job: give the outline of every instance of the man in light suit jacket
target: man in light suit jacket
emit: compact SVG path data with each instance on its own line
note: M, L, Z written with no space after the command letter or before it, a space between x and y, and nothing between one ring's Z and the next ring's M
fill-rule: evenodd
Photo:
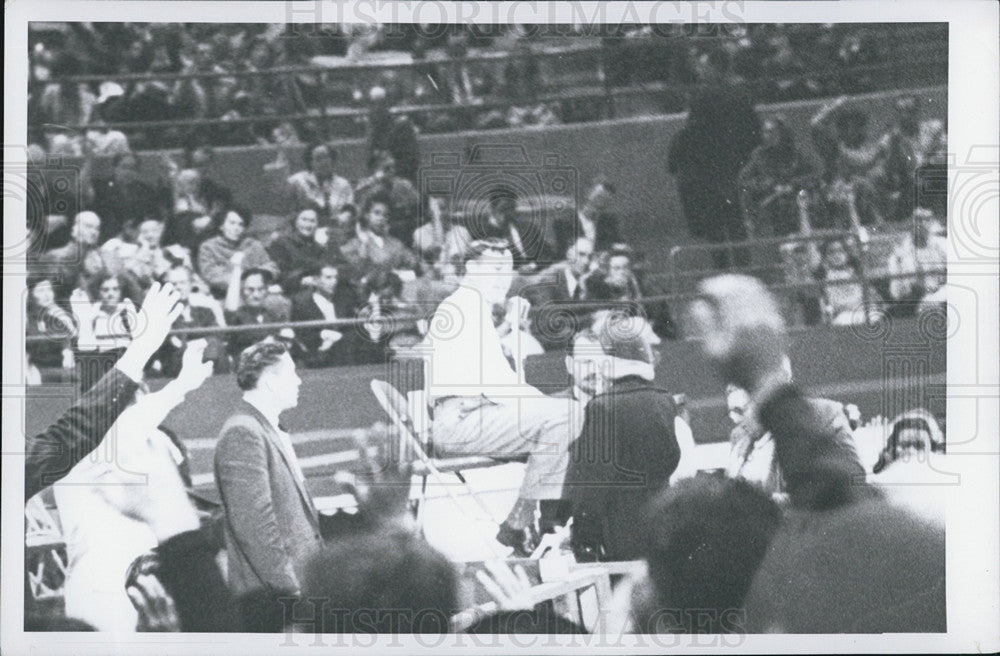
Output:
M225 513L225 539L228 559L229 587L236 598L250 593L300 594L305 564L322 544L317 510L308 491L288 434L279 427L279 413L297 406L300 381L286 345L266 340L251 346L241 353L237 369L237 383L244 392L241 406L222 428L215 455L215 473Z

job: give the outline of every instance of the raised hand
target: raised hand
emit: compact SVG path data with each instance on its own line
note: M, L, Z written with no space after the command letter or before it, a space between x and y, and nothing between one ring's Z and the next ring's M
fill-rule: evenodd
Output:
M214 362L204 362L204 353L208 343L206 339L189 341L182 356L181 370L175 380L185 392L193 391L202 385L206 379L212 375L214 367Z
M159 580L151 573L140 573L131 581L126 586L127 595L138 612L137 632L180 632L180 619L173 600L165 590Z
M129 333L132 340L116 367L135 380L139 380L146 363L164 342L174 322L183 310L179 295L169 283L162 286L155 281L146 294L140 310L136 311L130 300L124 301L124 310Z
M732 382L754 393L775 381L788 381L782 365L785 353L785 327L775 299L759 280L747 276L724 275L704 280L700 286L702 297L692 303L689 312L689 332L702 340L702 348L727 382Z
M535 607L530 595L531 584L524 569L521 565L517 565L512 569L505 561L486 561L485 566L487 571L479 570L475 573L477 578L497 604L500 610L529 610Z

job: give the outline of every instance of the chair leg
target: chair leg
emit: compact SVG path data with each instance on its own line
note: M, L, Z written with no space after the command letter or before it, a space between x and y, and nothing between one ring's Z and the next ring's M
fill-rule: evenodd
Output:
M423 522L425 506L427 482L428 478L425 473L421 478L421 491L417 501L416 511L417 513L416 518L417 524L422 532L423 528Z

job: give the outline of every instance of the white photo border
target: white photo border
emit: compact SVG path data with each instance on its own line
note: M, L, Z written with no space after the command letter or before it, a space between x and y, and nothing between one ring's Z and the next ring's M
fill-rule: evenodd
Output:
M685 653L730 651L744 653L817 652L992 652L1000 650L1000 489L998 483L1000 404L997 243L997 196L976 202L983 215L950 217L949 283L969 290L955 310L975 321L962 321L948 344L948 434L975 435L975 444L950 460L963 482L947 492L947 634L872 635L621 636L499 636L387 636L327 637L325 649L310 635L296 634L293 647L285 634L136 634L117 637L106 634L23 633L23 459L14 454L23 453L22 323L5 320L3 340L3 452L11 455L2 459L3 511L0 631L3 653L146 654L211 654L355 652L363 646L376 653L501 653L514 648L529 648L536 653L564 653L567 646L595 653ZM532 23L604 20L608 22L746 22L751 23L842 22L949 22L948 136L951 161L949 207L966 208L965 199L955 198L956 183L965 170L987 171L987 180L996 181L1000 163L998 45L998 4L989 0L822 2L522 2L518 3L382 2L118 2L19 0L5 5L5 164L17 161L18 149L26 140L27 30L28 21L67 21L222 22L326 22L509 22ZM19 243L26 237L24 201L4 192L4 246ZM25 285L24 270L4 265L4 317L22 316ZM963 225L991 257L965 258L954 242Z

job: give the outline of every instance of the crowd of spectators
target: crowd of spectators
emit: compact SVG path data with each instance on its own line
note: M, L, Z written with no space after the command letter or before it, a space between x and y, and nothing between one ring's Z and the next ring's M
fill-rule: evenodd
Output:
M500 238L510 244L519 267L512 291L532 302L522 319L538 341L537 350L565 347L577 324L596 308L614 305L640 312L644 294L640 256L624 241L615 208L616 186L604 176L595 177L575 211L573 199L550 212L543 199L521 197L500 183L479 199L423 197L396 165L408 155L373 149L367 177L342 170L333 145L320 142L306 146L300 170L285 156L267 166L263 178L285 202L287 215L255 218L219 180L212 147L189 148L180 159L146 160L144 172L130 149L103 158L88 150L82 164L78 196L63 199L38 150L28 164L40 192L29 199L29 231L40 248L31 257L28 362L33 381L71 376L80 360L125 346L115 331L122 306L139 300L153 281L172 281L186 306L178 326L187 330L172 337L149 365L151 374L168 375L176 371L178 348L199 329L211 338L210 355L224 372L243 348L269 334L289 341L295 360L308 366L374 362L422 340L432 310L457 286L464 249L475 239ZM665 306L652 314L657 331L668 336L673 328ZM286 327L290 321L341 321L326 326ZM497 308L497 325L506 320L503 308Z
M675 176L689 233L707 244L715 269L740 269L792 287L786 296L789 319L798 324L866 322L874 310L903 316L942 300L940 279L923 275L930 268L942 274L946 261L942 242L946 221L946 197L937 181L946 180L947 136L943 120L926 116L927 101L917 95L899 95L894 101L892 120L880 135L868 134L869 113L858 99L844 95L825 105L813 116L806 134L797 134L781 114L757 115L746 85L734 71L733 60L725 53L715 58L714 75L698 88L685 125L672 141L668 162L670 172ZM753 254L747 239L774 240L773 248ZM912 284L912 277L919 277L927 283Z
M176 147L206 138L216 145L276 144L291 136L303 143L322 138L361 136L366 130L383 135L392 107L408 107L404 128L432 132L577 122L604 118L602 104L593 100L620 87L656 82L668 85L661 111L683 111L690 99L687 89L711 76L721 59L732 61L732 75L752 88L757 103L865 92L894 86L902 76L876 74L911 49L947 42L942 35L931 31L895 34L851 24L722 26L709 40L688 29L663 33L669 26L586 26L330 25L72 23L40 25L32 30L30 42L29 126L53 153L72 154L81 148L78 126L147 121L181 121L173 126L126 127L136 149ZM561 59L541 59L543 52L573 42ZM563 88L591 93L588 97L558 96ZM75 76L90 76L85 83L64 81ZM580 82L579 66L587 69L587 81Z

